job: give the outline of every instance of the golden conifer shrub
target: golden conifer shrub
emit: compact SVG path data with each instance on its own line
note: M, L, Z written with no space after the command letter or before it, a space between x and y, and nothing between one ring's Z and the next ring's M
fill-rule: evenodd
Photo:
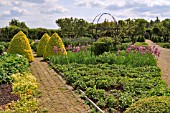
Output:
M45 49L45 48L47 44L50 39L50 36L46 33L45 33L40 40L40 41L37 48L37 56L41 56L39 57L43 56Z
M67 55L67 53L64 45L61 38L60 37L57 33L54 33L51 37L46 46L46 47L43 57L45 59L50 56L55 55Z
M26 35L21 31L19 31L12 39L10 42L7 52L13 54L18 54L22 55L27 58L29 62L32 62L34 59L32 51L30 46L29 41Z

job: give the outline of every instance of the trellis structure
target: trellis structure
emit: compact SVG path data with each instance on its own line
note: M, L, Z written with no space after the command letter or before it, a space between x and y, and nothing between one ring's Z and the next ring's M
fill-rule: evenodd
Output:
M93 23L92 30L92 34L95 35L96 40L97 39L101 37L98 35L98 31L110 31L111 33L111 37L113 38L119 34L119 29L118 24L115 18L109 13L100 13L102 14L98 14L94 19L92 23ZM99 22L101 18L103 15L107 15L111 16L112 20L113 23L114 21L114 27L101 27L99 26ZM97 20L96 26L94 22L96 21Z

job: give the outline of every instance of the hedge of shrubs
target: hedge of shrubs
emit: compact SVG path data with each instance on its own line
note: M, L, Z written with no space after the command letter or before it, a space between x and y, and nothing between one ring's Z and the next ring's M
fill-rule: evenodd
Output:
M49 33L47 34L51 35L56 32L57 33L60 35L61 35L61 30L57 30L42 28L32 28L34 29L26 28L21 28L16 26L12 26L8 27L9 26L2 28L1 27L0 34L0 41L10 41L14 35L18 33L20 31L22 31L25 35L26 33L26 36L30 39L36 40L37 39L41 39L41 38L44 34L45 33Z
M154 96L152 97L141 99L131 105L125 112L126 113L170 113L170 97L168 96Z

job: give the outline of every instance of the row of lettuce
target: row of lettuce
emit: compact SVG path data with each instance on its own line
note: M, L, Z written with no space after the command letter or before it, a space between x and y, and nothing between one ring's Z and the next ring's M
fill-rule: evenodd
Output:
M19 55L15 55L4 53L0 56L0 84L9 83L7 84L12 84L12 93L19 95L19 100L15 101L13 101L10 103L4 106L5 109L0 110L0 112L5 113L9 113L13 112L18 113L24 112L22 113L33 112L38 111L38 103L35 97L38 93L38 86L36 80L36 79L32 74L28 72L29 63L27 59Z

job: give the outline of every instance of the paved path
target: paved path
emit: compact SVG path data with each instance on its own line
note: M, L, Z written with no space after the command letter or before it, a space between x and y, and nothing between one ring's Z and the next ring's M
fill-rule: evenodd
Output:
M89 106L85 105L81 99L80 98L80 97L75 94L70 90L68 88L61 78L53 69L51 69L47 63L42 61L41 62L42 58L36 56L34 62L31 63L31 69L32 73L37 79L37 81L39 85L39 90L40 90L42 94L40 98L38 98L39 103L41 108L46 108L48 112L49 113L86 113L90 112L90 110Z
M160 46L156 44L149 40L146 40L146 44L147 42L150 46L154 46L155 44L155 47L159 49L161 52L160 57L158 59L158 65L161 70L163 75L162 78L165 80L169 87L170 87L170 49L167 49L163 48Z

